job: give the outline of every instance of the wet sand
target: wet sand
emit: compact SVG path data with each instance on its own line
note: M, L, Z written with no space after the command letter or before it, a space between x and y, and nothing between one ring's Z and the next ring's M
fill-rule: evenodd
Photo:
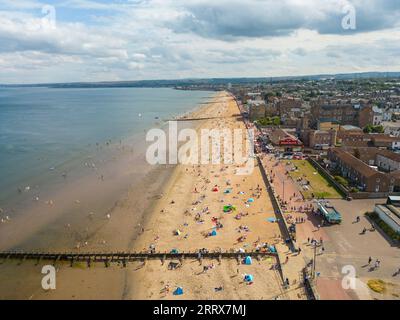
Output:
M231 250L242 248L250 250L263 243L276 244L281 242L279 226L266 220L275 216L258 167L248 176L236 175L237 165L208 165L180 165L152 170L141 183L130 189L109 211L111 218L86 216L86 224L72 226L69 236L60 237L58 248L69 248L77 242L84 246L74 250L89 251L111 251L148 250L151 245L158 251L169 251L174 248L180 251L193 251L201 248ZM224 261L220 264L216 261L204 260L203 265L214 266L205 273L197 261L185 261L182 267L169 272L166 263L162 266L160 261L147 262L144 266L140 263L130 263L126 269L116 265L106 269L101 263L91 268L78 264L72 268L62 264L58 265L57 290L46 292L40 288L40 267L31 262L17 263L6 263L0 266L0 299L175 299L272 299L278 296L283 298L280 279L276 271L270 270L274 262L271 258L255 262L251 266L238 265L236 261ZM193 113L190 117L219 117L200 122L197 129L245 128L243 122L237 116L239 112L234 100L222 92L213 103L205 106ZM224 225L213 238L204 236L215 226L211 218L216 218ZM227 214L222 211L225 204L232 204L237 207L237 211ZM244 284L243 279L244 273L253 275L255 280L252 285ZM184 287L184 296L173 296L172 291L178 286ZM230 194L223 194L226 188L232 188ZM244 241L238 243L238 238L246 234ZM169 292L162 291L167 284L170 288ZM239 213L243 214L240 220L234 217ZM219 192L211 191L216 184ZM56 237L56 231L50 232L51 237ZM246 202L250 198L255 198L253 203ZM247 230L239 232L240 225ZM58 223L64 223L65 215ZM173 234L180 229L180 235ZM215 291L221 285L223 290Z

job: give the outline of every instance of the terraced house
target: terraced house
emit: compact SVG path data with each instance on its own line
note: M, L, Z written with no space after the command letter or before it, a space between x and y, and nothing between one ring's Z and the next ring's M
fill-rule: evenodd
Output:
M388 193L400 191L400 170L389 172L380 171L380 170L377 166L373 166L364 162L351 153L339 148L331 148L328 152L328 156L331 163L331 169L338 171L340 171L341 175L347 179L355 186L362 191L374 193ZM381 164L383 159L391 160L388 157L377 152L376 157ZM386 167L389 162L385 162L384 164ZM392 166L394 163L390 162Z

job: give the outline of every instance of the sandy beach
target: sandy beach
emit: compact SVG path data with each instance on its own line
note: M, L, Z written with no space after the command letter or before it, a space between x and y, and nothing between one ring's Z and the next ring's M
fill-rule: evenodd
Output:
M139 183L127 191L109 212L111 218L85 216L84 222L66 236L60 236L59 245L52 246L60 250L103 251L147 251L152 248L157 251L168 252L174 249L180 251L195 251L202 248L210 250L253 250L265 244L279 244L281 240L278 224L267 221L275 215L258 166L247 176L236 175L238 167L233 164L179 165L173 166L162 166L152 171ZM281 287L282 282L277 271L271 269L275 262L273 258L266 258L249 265L238 264L235 260L224 260L220 263L212 260L204 260L201 266L198 261L184 261L183 265L174 270L168 270L168 263L162 265L160 261L148 261L144 266L141 262L129 263L126 269L116 264L106 269L101 263L89 268L79 263L72 268L65 264L57 264L57 290L46 292L40 287L41 267L33 262L16 263L10 262L0 265L0 299L204 299L262 299L287 298ZM211 118L194 124L197 130L206 129L245 129L235 102L227 93L219 93L212 103L203 106L189 116L195 118ZM243 281L244 274L252 274L255 279L250 286ZM234 205L237 210L227 213L223 212L224 205ZM183 288L184 294L176 297L173 292L178 285ZM208 236L218 223L215 236ZM78 241L83 247L72 248ZM56 238L55 230L51 235ZM293 298L302 298L298 295Z

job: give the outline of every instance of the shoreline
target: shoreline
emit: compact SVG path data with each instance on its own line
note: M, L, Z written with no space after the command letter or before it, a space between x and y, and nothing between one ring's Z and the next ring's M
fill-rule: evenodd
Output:
M127 251L137 251L148 250L150 244L156 244L157 251L169 251L173 248L186 251L207 248L211 250L218 248L229 249L254 246L261 241L271 244L280 244L280 232L277 224L271 224L265 220L275 213L266 191L257 192L257 185L263 186L261 174L257 166L251 175L245 178L235 175L236 165L222 165L186 166L179 164L165 169L164 182L148 190L153 197L146 198L147 206L138 199L136 193L144 197L144 190L133 190L113 209L113 217L101 231L104 236L113 240L107 247L121 249L117 244L126 243ZM182 299L268 299L281 295L281 281L275 270L270 270L275 261L267 259L254 262L253 266L238 266L235 261L224 261L217 265L213 262L214 270L207 273L201 272L202 268L197 261L188 261L178 270L169 272L166 265L162 265L157 261L149 261L145 266L139 262L130 263L127 269L118 264L106 269L100 264L89 269L78 264L73 268L63 265L58 267L59 290L48 292L41 291L38 271L29 261L17 267L10 265L1 267L0 279L9 290L0 293L0 298L9 299L16 296L8 293L18 288L18 298L51 299L173 299L180 298L163 292L162 288L167 284L171 286L183 285L187 293ZM230 96L225 93L219 93L213 102L197 110L197 114L206 114L218 117L198 122L195 130L206 127L211 128L244 128L244 122L235 116L240 112ZM237 221L232 213L227 215L221 212L221 197L230 198L223 201L234 202L238 207L238 212L247 213ZM29 286L16 285L12 275L22 269L29 273L31 287L36 289L34 296ZM210 219L214 216L224 222L224 228L219 231L219 236L208 238L203 235L213 224ZM232 180L232 186L235 191L230 196L211 192L210 185L216 182L222 189L227 179ZM204 224L193 223L194 216L190 211L207 205L210 209L210 214L204 215ZM253 286L247 286L241 279L241 274L248 272L254 274L257 280ZM238 226L248 225L247 239L242 243L237 243ZM145 206L141 221L132 222L132 212L139 204ZM254 204L247 206L245 200L252 195L256 196ZM221 285L227 289L219 293L213 289L213 283L217 286ZM204 195L203 203L193 206L200 193ZM172 231L180 227L183 232L181 236L174 236ZM160 175L154 174L153 178L155 182L160 181ZM196 186L199 190L199 194L192 192ZM90 251L90 245L81 250ZM242 190L243 194L239 196L238 190ZM171 199L175 201L175 205L171 205ZM144 232L139 232L143 226Z
M170 174L171 166L160 166L154 167L148 164L145 159L146 142L140 141L142 134L135 136L127 137L119 143L115 141L110 145L101 145L88 153L89 157L79 157L73 161L74 171L68 174L67 180L60 176L52 185L38 190L32 185L31 191L18 195L22 200L15 208L11 207L11 211L2 214L11 216L11 221L0 224L0 250L46 250L79 251L76 247L80 242L81 249L103 249L109 245L99 245L99 242L108 241L105 237L99 237L96 244L90 243L94 233L100 229L109 222L106 216L122 203L131 194L147 188L146 184L151 182L157 190L164 181L157 182L157 176ZM199 112L203 105L197 104L180 116ZM83 167L83 161L96 164L95 168ZM112 247L118 250L118 245L116 241ZM39 201L32 200L36 195L40 197ZM125 243L121 244L121 248L126 249ZM159 127L163 127L166 123L159 123ZM100 179L104 174L104 182ZM85 241L89 244L84 246ZM144 203L138 205L143 207Z

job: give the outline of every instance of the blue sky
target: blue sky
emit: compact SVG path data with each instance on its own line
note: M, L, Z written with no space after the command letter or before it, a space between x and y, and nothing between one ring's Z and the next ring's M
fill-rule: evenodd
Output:
M0 0L0 83L23 83L122 80L222 77L278 76L329 73L376 71L400 71L400 0L160 0L54 0ZM343 29L342 20L349 12L349 8L354 10L356 22L354 31Z

